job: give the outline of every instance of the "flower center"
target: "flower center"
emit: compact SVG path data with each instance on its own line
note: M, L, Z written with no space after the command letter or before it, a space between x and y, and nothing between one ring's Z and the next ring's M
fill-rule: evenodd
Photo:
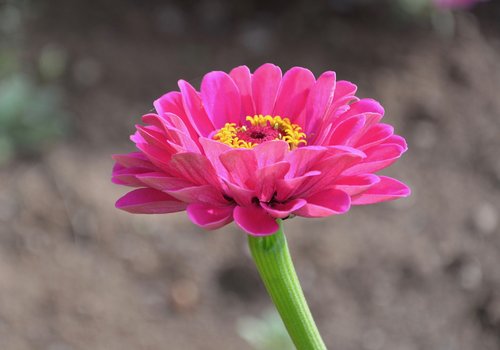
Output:
M247 125L238 126L234 123L226 123L225 126L217 131L213 138L218 141L226 144L234 148L252 148L261 143L272 140L285 140L289 145L290 149L295 149L301 144L306 144L306 136L299 125L291 123L289 119L278 116L262 115L246 116Z

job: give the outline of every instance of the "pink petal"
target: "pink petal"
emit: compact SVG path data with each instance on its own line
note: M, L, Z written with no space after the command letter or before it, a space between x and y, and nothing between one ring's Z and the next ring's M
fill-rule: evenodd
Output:
M251 235L258 236L262 236L274 234L279 228L279 226L275 218L268 214L265 210L260 207L254 206L249 206L245 207L237 206L234 210L233 214L236 224L242 229Z
M336 126L331 135L330 139L329 144L334 145L347 145L351 146L350 139L354 136L364 127L366 120L365 116L361 115L357 115L349 118L343 121L338 125Z
M368 173L372 173L378 171L387 167L394 163L398 159L399 159L404 150L401 146L394 144L383 144L375 147L371 149L365 151L367 156L360 164L355 165L351 168L346 171L345 175L351 175Z
M125 168L120 163L115 163L112 173L112 182L116 184L129 186L134 187L143 187L146 185L136 176L148 171L150 170L144 168L134 167Z
M151 162L158 168L168 173L171 171L169 164L172 154L162 149L150 144L146 143L136 143L136 147L144 153L150 162Z
M227 123L240 123L240 114L241 104L239 91L235 83L227 73L219 71L214 71L205 75L201 84L201 97L206 111L216 129L222 128Z
M346 213L350 207L350 197L344 192L336 189L332 189L327 191L323 191L307 198L307 204L302 207L298 210L294 212L297 215L305 217L324 217L332 215Z
M194 88L187 82L183 80L179 80L178 84L182 94L184 108L191 124L195 128L199 135L203 136L207 136L214 131L214 126L212 122L208 116L203 106L202 100Z
M372 99L366 98L358 101L350 105L350 109L344 114L345 118L365 113L374 113L379 114L383 116L384 114L384 110L380 103Z
M365 150L376 145L380 144L386 140L393 135L394 129L391 125L381 123L377 123L369 128L366 132L356 143L356 147L362 150Z
M274 109L273 115L281 116L290 118L291 122L303 125L303 120L298 120L301 113L305 106L309 92L315 81L314 75L307 69L299 67L294 67L287 71L283 77L278 93Z
M253 100L252 95L252 79L250 71L247 66L240 66L235 68L230 72L230 76L238 87L241 99L241 110L239 114L240 118L240 123L244 122L246 116L251 116L255 115L255 109Z
M212 230L217 229L226 225L234 219L232 217L233 207L229 206L223 207L217 207L204 204L196 203L192 203L187 208L187 213L191 221L195 224L203 228L208 230Z
M284 203L279 203L270 205L265 203L261 203L261 207L265 209L269 214L276 218L285 218L289 216L293 212L298 210L308 203L303 199L295 199Z
M313 87L311 88L306 105L306 117L304 129L309 138L313 139L317 136L314 134L319 131L321 122L322 122L333 100L336 83L336 74L332 71L327 71L320 76Z
M276 185L276 200L283 201L287 200L297 192L301 190L302 185L307 181L308 181L313 177L318 177L322 173L319 171L310 171L301 176L296 177L287 179L277 180Z
M192 186L192 182L180 178L168 176L164 173L160 172L151 172L135 175L139 180L148 186L155 189L162 191L170 190L174 190L186 187Z
M158 131L153 127L137 125L135 126L145 142L146 141L149 144L153 145L157 147L168 151L169 152L173 152L172 148L168 144L165 135Z
M352 152L346 151L346 152L332 156L319 162L313 169L321 172L321 174L314 178L311 178L302 185L300 189L296 194L297 196L304 197L308 197L317 192L320 192L331 188L335 185L335 181L337 177L354 164L359 162L362 160L362 156L356 152Z
M133 152L126 154L115 154L111 157L119 164L125 167L140 167L148 169L152 169L152 170L156 168L142 152Z
M244 188L253 188L255 181L255 173L257 169L257 159L254 151L250 149L232 149L220 155L220 159L223 165L227 170L230 181Z
M264 64L255 71L252 78L252 93L254 101L255 109L256 114L269 115L273 113L276 99L282 76L281 69L273 64Z
M220 155L223 153L233 149L228 145L212 139L201 137L199 141L203 148L205 155L209 160L211 162L217 173L221 178L227 179L228 175L227 171L220 161Z
M244 188L228 181L224 181L227 187L226 192L226 196L235 201L238 205L243 206L248 206L252 205L252 200L256 197L255 190L251 189Z
M166 115L167 113L176 115L183 123L187 129L189 134L193 137L197 136L197 134L191 123L189 118L184 108L183 100L181 92L176 91L174 92L170 92L162 96L158 99L154 101L154 106L160 117L167 119Z
M298 148L287 154L286 160L291 164L291 168L287 178L291 178L295 177L300 176L311 170L311 168L327 153L327 148L319 146L307 146Z
M162 96L156 100L153 103L156 110L161 117L166 113L172 113L178 116L182 119L187 123L188 121L187 116L185 112L182 100L182 96L180 92L174 91L176 92L170 92Z
M335 188L341 190L345 192L351 196L356 195L366 190L381 181L379 177L373 174L360 174L362 175L342 176L336 179L335 184Z
M218 189L210 185L204 185L200 186L185 187L173 190L166 190L165 192L177 199L183 202L190 203L205 203L207 204L223 206L228 204L228 201L223 198L222 192Z
M288 143L282 140L274 140L259 144L253 149L256 155L258 164L259 167L263 167L282 161L287 153L289 149Z
M392 136L385 140L384 143L385 144L395 144L400 146L403 150L403 152L407 151L408 149L408 147L405 139L402 137L398 135L392 135Z
M259 200L265 202L271 200L272 197L276 190L276 185L279 180L283 179L290 168L290 164L287 162L279 162L260 169L256 172L255 176L257 180L255 192Z
M209 184L217 188L220 188L220 183L214 168L207 158L200 154L187 152L173 155L170 165L173 171L175 171L178 177L180 177L197 185Z
M117 208L128 212L135 213L149 214L170 213L185 210L187 204L177 200L169 195L151 188L141 188L128 193L119 199L116 203Z
M154 125L157 128L163 132L167 139L170 142L181 147L184 151L195 152L199 152L198 142L197 141L199 136L197 134L193 134L186 126L184 122L176 115L171 113L165 113L162 118L154 114L149 114L142 117L143 122Z
M342 81L337 81L335 89L334 100L330 108L330 112L336 113L334 112L342 106L350 104L353 100L357 101L358 100L354 95L357 89L356 85L348 81L340 80Z
M380 176L380 182L376 184L370 188L366 191L352 198L352 205L360 205L371 204L380 202L387 201L409 196L412 193L408 186L401 182L395 179L388 177L384 176Z
M182 131L188 133L187 126L181 118L174 114L169 112L165 112L161 118L159 115L150 113L142 116L142 121L147 124L150 124L156 127L160 130L166 131L168 127L169 128L174 128Z

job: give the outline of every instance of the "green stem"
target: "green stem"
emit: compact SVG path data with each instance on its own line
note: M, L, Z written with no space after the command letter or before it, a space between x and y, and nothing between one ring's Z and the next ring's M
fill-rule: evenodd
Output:
M306 301L291 259L283 230L282 221L278 220L280 227L277 232L272 235L262 237L248 236L248 241L251 253L268 292L282 319L294 344L298 350L326 350L326 346L322 340L314 321Z

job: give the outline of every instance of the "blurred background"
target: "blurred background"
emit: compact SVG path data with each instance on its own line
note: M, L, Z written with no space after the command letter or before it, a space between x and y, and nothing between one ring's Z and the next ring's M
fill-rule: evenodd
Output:
M296 65L308 67L316 74L335 69L339 78L358 83L358 96L376 98L386 107L386 122L395 125L397 132L407 138L410 149L401 160L386 172L411 185L414 194L406 200L352 209L348 214L321 220L292 219L285 226L295 263L314 316L329 348L341 350L490 350L500 349L500 1L494 0L467 6L468 1L410 0L376 1L362 0L154 1L0 0L0 346L1 350L230 349L284 350L291 348L246 249L246 238L233 224L215 232L205 232L191 224L184 213L161 216L131 215L114 209L114 201L128 189L110 184L111 154L133 150L128 138L141 115L151 110L153 99L176 87L177 80L184 77L197 87L204 73L246 64L253 69L268 61L287 69Z

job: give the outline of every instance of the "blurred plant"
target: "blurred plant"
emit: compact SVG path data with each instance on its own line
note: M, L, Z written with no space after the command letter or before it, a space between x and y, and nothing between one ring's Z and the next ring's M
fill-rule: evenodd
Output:
M279 315L275 310L267 310L259 317L246 317L239 320L237 326L238 334L256 350L291 350L295 349L293 344Z
M16 73L7 78L0 80L0 165L16 155L36 155L55 139L63 135L66 128L65 114L61 109L61 97L56 87L47 86L40 88L28 77L20 73Z
M52 45L47 45L43 47L37 61L37 69L31 74L26 73L20 59L23 41L22 23L27 6L27 1L10 1L0 8L0 62L0 166L16 156L30 156L37 155L44 151L47 146L63 135L67 127L66 113L62 107L62 93L55 82L64 72L66 68L66 53L62 48Z

